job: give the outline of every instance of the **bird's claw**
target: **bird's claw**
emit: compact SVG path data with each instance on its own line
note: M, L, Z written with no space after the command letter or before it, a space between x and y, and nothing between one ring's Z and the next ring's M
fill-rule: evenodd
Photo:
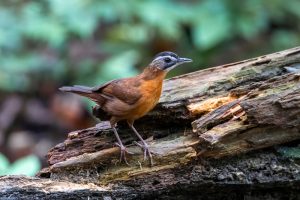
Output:
M148 155L150 162L151 166L153 166L153 162L152 155L153 152L151 152L147 143L143 144L137 143L139 142L134 141L135 144L143 149L144 153L144 162L147 158Z
M123 144L115 143L120 149L121 153L120 154L120 162L124 161L128 166L129 164L127 161L126 157L126 153L129 154L133 155L132 154L134 153L128 151L124 145Z

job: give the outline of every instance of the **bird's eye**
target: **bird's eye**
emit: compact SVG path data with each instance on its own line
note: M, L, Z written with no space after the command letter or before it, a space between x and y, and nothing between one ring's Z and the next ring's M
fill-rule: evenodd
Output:
M171 59L170 58L166 58L163 60L167 63L171 62Z

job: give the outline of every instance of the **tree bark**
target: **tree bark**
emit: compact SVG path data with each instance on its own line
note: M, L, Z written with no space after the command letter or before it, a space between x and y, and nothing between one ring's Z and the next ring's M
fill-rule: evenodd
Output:
M103 197L108 194L110 198L162 198L167 197L180 198L179 187L186 196L203 198L218 190L216 197L234 197L223 192L228 190L240 191L240 187L235 188L231 185L246 186L241 191L258 194L258 198L277 193L271 190L267 193L261 192L262 188L278 187L278 197L286 195L281 189L289 188L290 192L296 191L300 179L299 172L300 168L294 161L275 154L276 150L273 146L282 144L300 139L300 73L300 47L291 49L260 57L182 75L165 81L163 92L160 102L149 114L136 122L135 126L142 135L149 140L150 148L154 153L154 166L150 167L148 162L143 160L142 152L138 146L132 144L136 139L130 129L125 124L119 124L119 130L122 140L134 154L128 156L129 165L119 164L119 149L114 146L115 138L107 122L101 122L94 127L69 133L67 139L50 150L47 156L50 166L40 172L39 177L49 178L53 181L70 181L78 184L91 183L98 187L110 187L108 193L102 191L96 194ZM249 153L245 155L240 154L268 147L269 149ZM290 184L286 185L287 180Z
M300 92L300 75L296 73L300 68L300 47L248 60L199 71L170 79L165 81L162 98L156 108L146 116L136 122L137 129L147 138L153 136L151 150L157 154L155 166L166 167L173 167L179 163L173 156L180 158L181 164L187 163L199 156L217 158L249 151L292 141L300 138L299 128L300 120L299 96ZM96 127L70 133L66 141L58 145L49 151L48 158L52 169L76 164L83 165L92 162L101 162L109 165L117 160L110 157L118 158L118 148L112 148L115 140L107 122L101 122ZM131 144L133 140L131 130L121 125L119 129L126 144ZM136 153L131 159L136 166L141 157L139 149L135 146L129 146L129 150Z
M217 160L207 160L204 162L194 161L188 165L181 166L180 168L166 169L138 176L132 174L135 178L124 180L117 180L113 183L106 185L99 184L102 178L100 172L105 170L99 164L98 172L91 170L93 169L80 170L76 173L70 174L67 170L62 173L51 178L35 178L12 176L0 177L0 199L62 199L66 200L73 199L101 199L105 200L118 199L187 199L201 199L205 200L220 199L230 200L249 199L265 200L266 199L299 199L300 179L300 166L291 159L286 158L273 153L272 149L262 151L254 152L225 159ZM68 177L68 181L61 180Z

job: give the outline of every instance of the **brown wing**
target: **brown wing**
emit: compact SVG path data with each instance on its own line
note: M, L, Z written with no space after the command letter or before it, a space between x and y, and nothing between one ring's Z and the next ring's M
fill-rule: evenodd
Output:
M98 93L108 100L111 100L116 98L126 103L127 104L131 105L135 103L140 99L142 95L139 90L140 82L140 80L136 78L125 78L127 79L123 79L113 80L104 84L100 86L94 87L92 90L93 92Z

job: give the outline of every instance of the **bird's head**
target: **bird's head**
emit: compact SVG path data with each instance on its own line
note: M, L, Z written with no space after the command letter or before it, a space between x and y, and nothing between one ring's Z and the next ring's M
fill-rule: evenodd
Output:
M149 66L154 67L167 72L173 69L177 66L183 64L183 63L192 62L192 60L188 58L181 58L173 52L165 51L166 52L162 52L156 55L153 60L150 64Z

